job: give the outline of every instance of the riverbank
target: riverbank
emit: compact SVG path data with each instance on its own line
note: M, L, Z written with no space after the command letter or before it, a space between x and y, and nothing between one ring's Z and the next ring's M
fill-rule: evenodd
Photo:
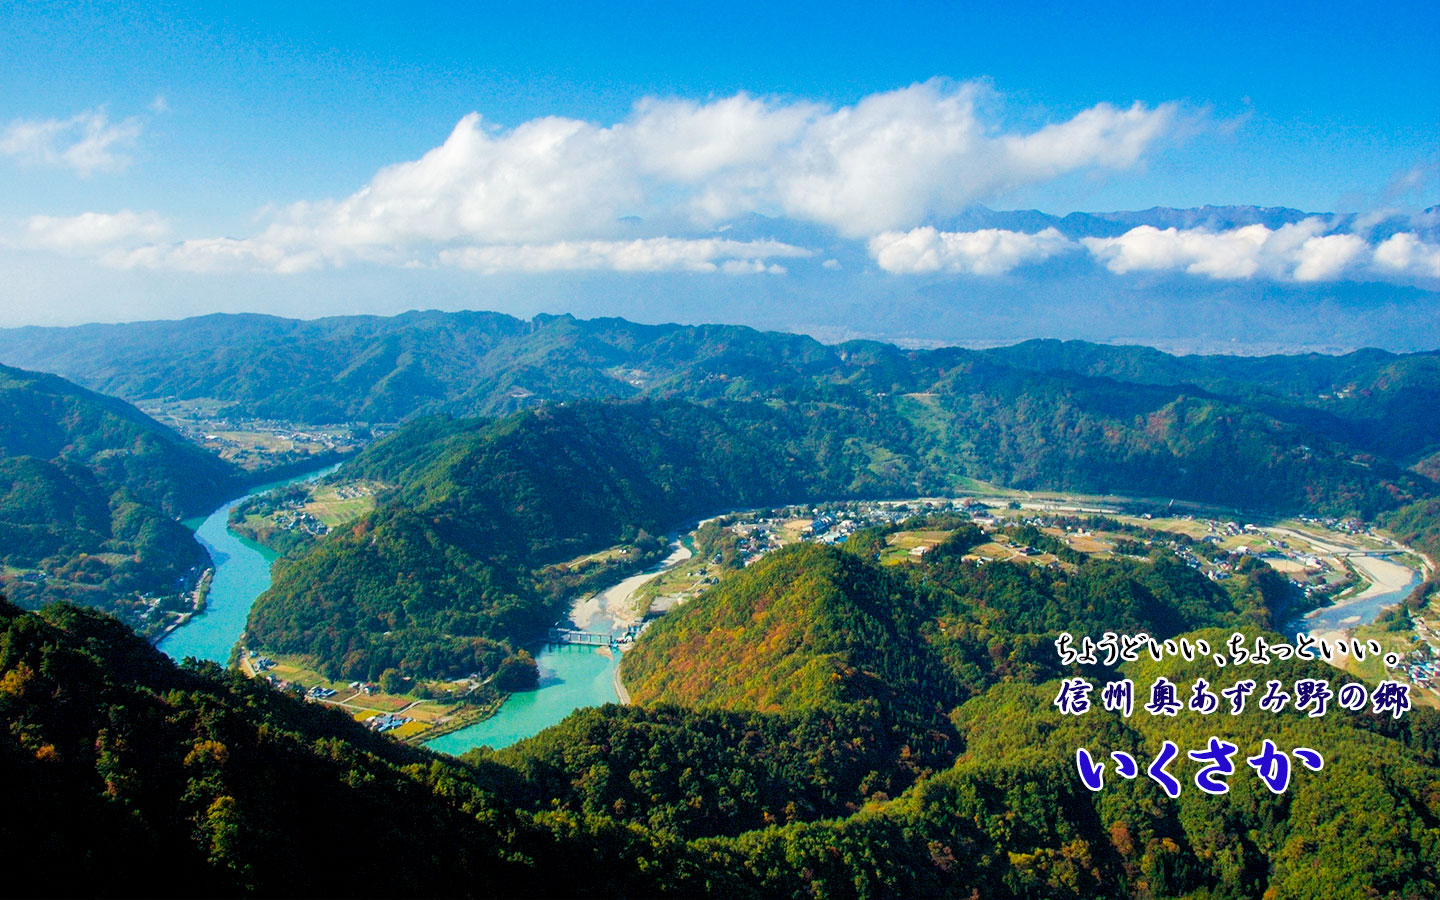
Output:
M287 480L258 486L222 505L195 526L195 538L205 549L214 565L202 609L189 614L156 641L156 646L174 659L193 657L227 666L231 660L231 652L244 631L251 605L270 584L270 565L277 556L272 550L235 534L228 529L230 511L251 496L282 485L321 477L333 469L334 465Z
M669 555L655 566L644 572L628 577L611 587L578 601L571 609L570 618L577 628L589 631L597 621L608 619L614 632L623 632L639 624L648 612L648 607L642 610L633 598L643 586L692 556L692 551L676 539Z
M629 694L623 683L620 672L620 665L621 659L617 656L614 657L616 665L613 670L613 686L618 701L620 705L631 705L631 699ZM613 653L607 648L603 648L603 652L607 654Z
M1363 588L1331 604L1311 611L1292 624L1314 638L1334 642L1345 639L1354 628L1371 623L1384 608L1401 602L1424 577L1427 560L1421 555L1422 571L1418 571L1385 557L1358 555L1367 551L1363 546L1344 546L1310 533L1281 527L1271 527L1268 531L1303 541L1320 553L1347 564L1367 583ZM1392 549L1412 552L1392 542Z
M1331 605L1311 611L1301 620L1305 625L1312 626L1308 632L1311 637L1336 642L1344 639L1352 628L1369 623L1385 607L1402 601L1421 580L1420 574L1409 568L1380 558L1354 557L1347 560L1369 584L1364 589Z

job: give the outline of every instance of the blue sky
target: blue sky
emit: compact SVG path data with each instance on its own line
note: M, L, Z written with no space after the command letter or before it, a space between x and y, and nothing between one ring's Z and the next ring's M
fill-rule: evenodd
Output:
M1346 226L1326 220L1285 235L1139 234L1123 244L1085 245L1077 235L976 235L946 228L968 204L1054 213L1229 203L1292 207L1318 213L1422 210L1440 201L1440 4L1055 4L707 4L17 3L0 8L0 259L13 273L0 295L0 324L168 316L206 310L194 294L212 295L214 308L306 313L284 298L312 293L320 311L405 308L435 293L440 306L530 273L493 292L499 306L528 290L550 297L554 271L763 272L796 279L836 258L834 244L725 230L753 211L833 236L875 272L980 278L1079 253L1115 277L1172 269L1199 278L1296 280L1387 279L1433 289L1440 256L1424 221L1399 245ZM836 151L889 129L902 136L892 145ZM565 158L537 165L550 141L566 141ZM891 163L900 171L862 185ZM444 207L422 215L404 203Z

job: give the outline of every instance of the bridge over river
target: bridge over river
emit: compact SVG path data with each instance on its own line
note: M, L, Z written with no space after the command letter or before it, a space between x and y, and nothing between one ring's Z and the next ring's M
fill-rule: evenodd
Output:
M611 632L594 632L574 629L550 628L547 635L547 642L553 644L575 644L591 646L607 646L617 644L621 641L621 636Z
M547 644L575 644L589 646L615 646L632 640L643 630L641 626L630 626L619 631L601 632L559 627L549 628L547 635Z

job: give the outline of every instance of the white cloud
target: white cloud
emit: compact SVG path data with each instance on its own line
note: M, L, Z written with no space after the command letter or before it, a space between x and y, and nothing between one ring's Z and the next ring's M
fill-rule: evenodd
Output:
M743 93L702 105L693 101L642 99L623 128L642 168L665 179L680 182L698 182L719 172L742 167L765 166L782 150L798 141L812 120L824 113L822 106L803 102L787 104L763 101Z
M489 273L604 269L629 272L661 272L665 271L722 272L729 274L784 273L784 268L765 261L774 258L799 258L811 255L806 249L772 241L741 242L719 239L648 238L629 241L579 241L534 245L494 245L459 248L442 251L438 258L440 263Z
M1029 135L1007 137L1003 142L1013 166L1032 180L1053 177L1083 166L1127 168L1139 162L1145 152L1174 123L1175 107L1168 104L1151 111L1138 102L1123 111L1105 102L1083 111L1069 121L1048 125Z
M1440 278L1440 245L1422 240L1413 233L1403 232L1391 236L1374 249L1373 261L1376 268L1389 273L1424 278Z
M417 160L383 168L364 188L344 200L317 204L296 204L266 236L283 244L314 244L332 251L393 248L453 241L516 242L561 239L614 231L618 216L641 203L643 196L633 176L626 151L612 131L575 120L552 117L533 120L506 133L484 128L479 114L470 114L461 120L444 143Z
M1351 233L1308 237L1295 252L1296 264L1292 274L1296 281L1329 281L1340 277L1350 265L1364 254L1369 245L1361 238Z
M283 274L292 274L320 268L326 262L318 251L288 251L282 247L262 240L248 239L212 238L189 240L172 244L153 244L128 250L113 250L101 256L101 262L114 268L127 269L160 269L205 273L262 270Z
M1205 229L1159 229L1152 226L1139 226L1116 238L1084 238L1080 241L1114 273L1179 270L1216 279L1239 280L1257 277L1303 281L1328 281L1341 277L1366 254L1367 242L1353 234L1323 234L1328 227L1323 219L1314 217L1272 230L1261 223L1218 232Z
M1053 227L1031 234L1001 229L983 229L971 232L942 232L932 227L926 226L905 232L885 232L871 239L868 246L871 255L883 270L896 274L917 274L941 272L981 275L1004 274L1023 264L1042 261L1056 255L1076 249L1077 245Z
M132 145L141 132L141 123L135 117L112 123L103 107L82 112L68 119L16 120L10 122L0 134L0 153L14 158L24 164L68 167L83 178L98 172L117 171L126 167L131 160L123 151Z
M621 121L609 126L565 117L541 117L507 128L490 125L476 112L462 118L442 143L419 158L381 168L363 187L346 197L296 204L266 215L260 231L248 237L202 238L162 244L159 220L83 217L71 223L37 216L28 239L32 246L94 247L107 265L223 272L239 268L290 272L360 262L394 265L463 264L484 271L604 267L618 270L783 271L771 258L795 254L756 247L740 254L732 243L697 238L739 215L755 212L825 225L854 238L921 225L929 216L954 212L979 199L1079 168L1132 166L1167 131L1175 107L1115 109L1105 103L1031 133L1016 132L985 111L1000 105L983 82L956 84L939 79L865 97L846 107L738 94L705 102L645 98ZM112 122L102 107L65 119L12 121L0 135L0 152L28 164L67 166L82 176L121 169L131 161L125 152L141 133L141 119ZM169 109L162 94L149 107L156 116ZM117 246L132 238L155 242L142 248Z
M25 223L21 243L26 246L61 252L89 252L134 240L155 241L164 237L168 230L167 222L156 213L122 210L115 213L88 212L68 217L40 215L30 217Z
M646 223L647 239L714 226L741 213L762 212L827 225L855 238L920 225L929 215L953 212L998 192L1083 167L1121 167L1133 164L1167 129L1174 107L1117 109L1104 104L1030 134L1007 133L979 110L992 98L983 84L934 81L869 96L852 106L831 108L808 102L759 99L742 93L710 102L644 99L624 121L608 126L562 117L537 118L510 129L488 126L477 113L464 116L444 142L418 159L382 168L363 188L343 199L296 204L281 212L263 232L249 239L188 242L123 257L123 265L270 265L339 265L358 260L401 265L428 257L471 261L480 270L567 266L625 268L639 251L611 251L635 232L620 220L633 216ZM704 257L699 263L724 272L724 260Z
M955 86L934 80L895 91L872 95L854 105L819 116L774 167L774 192L783 213L834 227L842 233L856 237L918 225L931 216L957 212L972 203L998 196L1008 189L1044 181L1074 170L1090 167L1119 168L1133 164L1166 129L1176 113L1172 104L1149 110L1139 104L1124 112L1102 103L1068 121L1048 126L1031 134L1006 134L979 112L983 101L991 98L978 81Z
M1082 243L1113 272L1121 274L1137 271L1185 268L1193 274L1206 274L1216 277L1242 278L1253 275L1257 267L1254 257L1269 230L1258 225L1218 234L1197 230L1159 229L1149 225L1136 227L1116 238L1083 238Z

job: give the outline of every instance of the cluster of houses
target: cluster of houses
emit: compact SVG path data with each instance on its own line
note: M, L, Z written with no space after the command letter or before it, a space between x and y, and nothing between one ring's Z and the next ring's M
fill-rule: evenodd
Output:
M869 501L829 504L824 507L795 507L777 510L774 515L732 525L730 529L742 538L737 549L746 566L785 544L779 534L779 530L786 521L809 518L809 524L800 531L802 541L832 544L842 543L862 528L895 524L923 512L969 512L972 508L988 510L988 506L978 501L968 499L960 501L940 500L895 502ZM720 562L718 555L712 562Z
M1405 673L1411 682L1419 686L1426 687L1433 689L1440 688L1440 663L1432 656L1424 651L1412 651L1418 657L1407 660L1403 665Z
M382 713L364 720L364 725L374 731L383 733L394 730L410 722L412 718L390 713Z
M239 449L252 449L226 437L222 433L268 434L279 440L289 441L294 445L314 445L329 451L349 449L359 443L350 427L313 428L279 420L259 419L206 419L198 424L168 416L187 437L209 443Z
M1422 643L1420 647L1410 652L1403 663L1403 669L1412 683L1440 693L1440 650L1435 642L1440 640L1440 633L1418 615L1412 612L1411 623L1419 639Z
M1252 523L1214 520L1200 520L1208 530L1201 540L1216 549L1206 555L1196 551L1190 543L1177 538L1168 539L1161 537L1162 531L1149 538L1137 538L1137 542L1147 548L1158 546L1167 548L1188 565L1216 582L1230 578L1241 557L1251 556L1279 566L1309 598L1342 588L1346 582L1342 575L1329 569L1317 554L1290 546L1284 539L1267 535L1263 528ZM1094 537L1091 531L1045 514L1016 520L1038 528L1061 528L1065 532L1064 539L1073 546L1074 539ZM1260 540L1226 549L1220 547L1226 540L1247 535ZM982 516L972 516L972 521L988 530L997 520ZM1020 551L1023 556L1034 555L1026 548ZM1179 518L1193 522L1194 517L1186 515ZM1319 524L1319 520L1310 519L1311 524ZM1149 514L1141 518L1154 519Z
M1303 515L1298 517L1301 521L1333 531L1354 535L1365 534L1373 534L1373 527L1362 520L1352 517L1316 517Z
M301 509L279 509L274 516L274 522L279 529L288 531L297 529L315 536L322 536L329 532L329 527L311 514Z
M325 700L337 693L327 688L316 686L307 689L303 684L286 680L275 674L265 674L278 664L273 660L252 649L246 651L246 659L251 670L258 676L276 688L282 690L300 690L307 700Z

